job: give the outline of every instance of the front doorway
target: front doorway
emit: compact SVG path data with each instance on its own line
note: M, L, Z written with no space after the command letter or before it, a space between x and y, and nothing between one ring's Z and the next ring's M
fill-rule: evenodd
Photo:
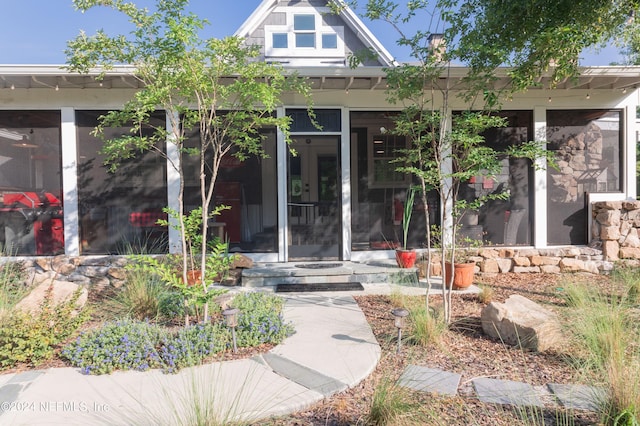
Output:
M288 260L337 260L341 251L341 205L340 201L339 136L300 136L295 138L297 142L291 146L296 152L295 156L289 154L287 168Z

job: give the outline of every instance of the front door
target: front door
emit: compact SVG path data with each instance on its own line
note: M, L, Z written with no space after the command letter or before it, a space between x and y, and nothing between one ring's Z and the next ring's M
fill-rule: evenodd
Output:
M288 246L289 260L320 260L339 259L341 236L341 220L339 157L339 138L335 136L311 136L294 138L298 141L291 146L298 155L289 154L288 165L288 188L287 192L288 212Z

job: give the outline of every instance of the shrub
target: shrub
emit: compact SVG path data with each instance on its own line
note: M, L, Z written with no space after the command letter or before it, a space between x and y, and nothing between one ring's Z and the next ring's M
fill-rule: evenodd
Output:
M62 354L73 366L81 368L83 374L101 374L110 373L115 370L130 370L145 371L152 368L160 368L166 372L175 372L182 368L199 364L204 358L222 350L228 340L228 330L221 326L208 324L186 327L174 333L170 333L164 328L155 324L127 319L115 322L108 322L100 329L84 333L64 348Z
M238 346L245 347L252 347L267 343L277 344L293 333L293 325L284 322L281 314L284 303L283 299L277 296L263 293L253 292L241 294L235 297L231 303L233 307L240 309L241 312L238 319L237 336Z
M54 305L52 301L52 288L50 287L46 294L44 299L35 314L15 311L0 324L0 368L9 368L20 362L28 362L34 364L52 357L55 347L73 334L88 317L88 309L83 309L78 313L76 303L81 294L81 289L77 290L68 301Z

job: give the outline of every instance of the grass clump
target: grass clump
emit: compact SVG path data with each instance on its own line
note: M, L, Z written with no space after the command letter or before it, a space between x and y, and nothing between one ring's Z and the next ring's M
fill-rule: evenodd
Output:
M141 321L146 319L160 321L167 321L184 316L184 298L177 292L172 290L169 285L162 281L157 275L148 273L139 268L128 268L125 283L114 296L107 303L107 308L114 318L126 317L136 319Z
M419 408L413 399L409 390L388 379L383 379L375 388L366 418L366 424L381 426L403 424L408 422L413 413L417 412Z
M566 299L570 308L569 329L577 341L576 348L583 348L576 353L576 364L580 370L592 373L598 379L596 384L605 388L605 396L600 408L603 423L614 425L637 425L640 420L640 348L638 344L640 340L640 315L634 301L630 296L630 289L637 285L638 274L627 271L618 271L614 273L614 280L620 280L624 287L620 294L605 294L582 285L573 285L566 288Z
M51 358L54 354L56 347L76 332L88 317L88 309L77 310L77 302L81 294L80 288L67 300L56 305L53 301L53 287L49 287L41 304L34 312L22 312L14 309L2 322L0 326L0 369L10 368L21 362L35 364Z
M438 314L436 310L432 308L428 308L422 304L415 306L409 306L409 318L411 323L411 327L409 331L409 340L415 344L425 347L431 345L438 345L441 343L443 336L447 331L447 327L445 323Z

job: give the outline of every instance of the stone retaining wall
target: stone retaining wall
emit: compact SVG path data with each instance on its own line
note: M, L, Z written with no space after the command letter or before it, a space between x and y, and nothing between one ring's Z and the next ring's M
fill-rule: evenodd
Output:
M604 259L600 249L587 247L565 247L561 248L538 249L488 248L472 249L469 253L469 260L476 262L476 273L505 273L509 272L522 273L553 273L574 272L605 273L613 269L614 262ZM433 256L431 273L436 276L441 276L441 265L438 256Z
M617 261L623 259L640 259L640 216L640 201L609 201L592 203L592 229L590 246L600 248L604 259L608 261Z

